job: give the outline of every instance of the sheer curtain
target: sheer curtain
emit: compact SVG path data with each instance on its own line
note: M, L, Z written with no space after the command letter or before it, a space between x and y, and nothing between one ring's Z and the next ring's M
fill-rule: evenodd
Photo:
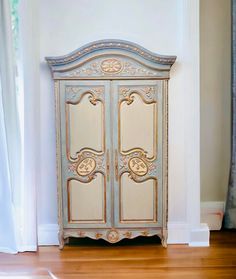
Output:
M20 139L19 126L16 100L15 79L15 69L13 45L12 41L11 22L10 4L8 0L0 0L0 216L0 251L14 253L18 251L14 209L15 198L14 193L17 187L20 187L20 176L21 172L20 167L21 160Z
M22 37L21 59L20 78L21 76L20 90L24 100L22 104L25 108L20 111L24 112L22 130L20 132L19 118L17 106L17 98L15 82L15 72L16 66L13 46L11 20L10 0L0 0L0 252L4 252L15 253L21 251L37 251L36 215L36 189L37 179L35 175L36 171L37 148L35 141L34 131L37 124L35 121L35 104L30 96L34 96L32 80L28 80L32 71L31 62L31 52L27 50L30 47L29 40L23 41ZM28 18L33 18L30 4L24 7L26 10L26 24L30 24ZM32 33L26 33L22 32L24 36L33 37ZM23 4L34 2L25 0Z

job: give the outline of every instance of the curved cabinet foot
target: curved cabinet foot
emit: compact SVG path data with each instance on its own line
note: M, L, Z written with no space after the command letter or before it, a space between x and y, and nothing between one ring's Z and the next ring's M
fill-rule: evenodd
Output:
M58 235L59 244L59 248L61 251L64 247L65 243L64 235L63 232L59 232Z

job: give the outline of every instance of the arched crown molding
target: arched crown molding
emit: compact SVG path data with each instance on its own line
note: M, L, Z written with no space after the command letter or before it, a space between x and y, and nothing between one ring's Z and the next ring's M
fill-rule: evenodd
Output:
M176 60L176 56L169 56L156 54L134 43L127 41L110 39L108 40L101 40L89 43L66 55L55 57L47 57L45 58L51 69L54 79L69 78L105 78L109 77L116 78L129 78L136 77L145 78L149 77L156 78L169 78L169 72L171 67Z

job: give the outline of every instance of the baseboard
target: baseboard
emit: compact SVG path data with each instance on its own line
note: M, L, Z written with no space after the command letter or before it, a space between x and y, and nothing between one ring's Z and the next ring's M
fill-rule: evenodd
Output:
M169 222L168 225L168 237L167 244L188 244L189 240L189 233L188 224L184 223L175 223Z
M201 202L201 222L203 223L207 223L210 230L220 230L222 225L223 218L225 209L225 202L221 201L215 202L209 201L207 202Z
M48 245L58 245L58 225L56 224L42 224L38 226L38 244L39 246Z
M189 233L189 246L194 247L208 247L210 244L209 239L210 241L210 232L209 228L207 224L201 224L199 228L195 229L191 229Z

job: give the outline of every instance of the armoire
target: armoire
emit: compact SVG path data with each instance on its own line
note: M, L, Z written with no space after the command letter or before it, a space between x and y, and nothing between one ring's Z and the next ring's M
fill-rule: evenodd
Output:
M56 119L57 173L59 238L60 248L64 248L64 243L71 237L88 237L94 239L103 239L111 243L115 243L125 238L131 239L140 236L159 236L164 247L167 242L168 191L168 81L170 77L170 68L176 60L175 56L158 55L134 43L121 40L101 40L86 45L65 56L53 57L46 57L54 80Z

